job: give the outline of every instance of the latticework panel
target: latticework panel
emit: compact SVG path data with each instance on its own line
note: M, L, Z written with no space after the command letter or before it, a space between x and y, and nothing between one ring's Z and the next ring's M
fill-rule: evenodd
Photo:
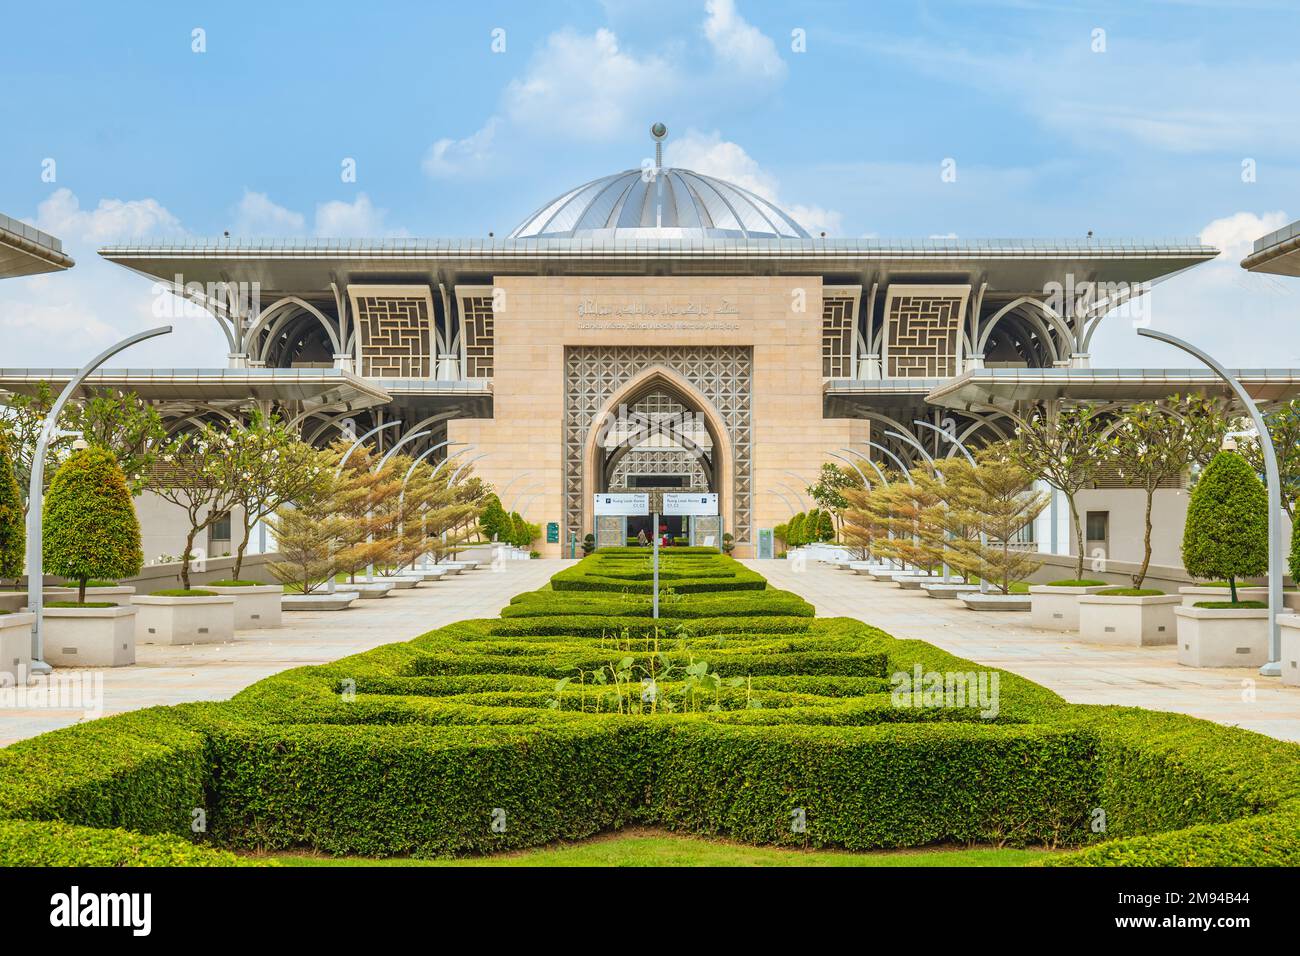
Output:
M356 301L356 320L360 338L362 375L371 377L426 378L430 376L430 319L426 298L414 296L357 296Z
M725 423L734 463L733 507L730 524L737 541L749 542L752 517L752 456L751 419L752 351L749 347L629 346L566 347L565 474L567 532L581 530L583 510L583 450L596 417L615 392L646 369L661 365L679 374L710 402Z
M677 451L634 449L627 452L616 464L610 478L610 490L631 490L630 476L686 476L687 481L684 490L697 491L708 491L709 478L699 456L685 450ZM653 487L643 483L638 487Z
M822 344L823 376L830 378L845 378L853 376L853 361L854 299L850 297L824 297L823 302L822 333Z
M957 374L959 335L963 299L959 296L901 296L891 299L891 311L888 317L887 377L949 377Z
M494 358L494 322L493 301L491 296L466 296L461 302L467 378L489 378L493 376Z

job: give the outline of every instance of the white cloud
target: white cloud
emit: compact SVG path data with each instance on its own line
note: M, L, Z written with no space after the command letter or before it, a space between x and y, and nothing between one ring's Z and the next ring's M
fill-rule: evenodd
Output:
M233 233L238 236L255 237L262 236L277 237L299 235L304 231L305 217L274 202L264 193L254 192L246 189L236 209Z
M498 117L491 117L481 129L465 138L457 140L448 138L439 139L429 149L422 163L422 168L427 175L437 178L481 174L490 166L493 158L492 149L497 131L501 122Z
M1289 221L1283 212L1256 213L1244 211L1209 222L1200 232L1200 241L1221 248L1221 256L1156 285L1144 303L1151 327L1178 336L1205 350L1231 368L1300 367L1300 344L1295 344L1294 327L1300 315L1300 279L1245 272L1239 264L1254 240ZM1197 367L1197 361L1166 344L1136 336L1132 319L1115 314L1103 319L1091 346L1093 367Z
M682 136L669 141L665 153L665 164L688 169L731 182L756 194L781 208L814 236L824 232L831 236L839 233L842 227L842 215L837 211L811 204L785 204L779 199L777 179L761 167L739 144L722 139L717 131L707 134L688 129Z
M720 110L737 97L750 104L784 80L788 70L773 41L741 16L732 0L708 0L700 27L704 44L669 41L653 53L626 50L614 29L603 26L588 34L567 27L551 33L528 61L523 73L506 84L497 111L478 130L462 138L447 135L434 141L421 163L426 174L437 179L480 174L506 156L527 156L530 140L560 140L590 143L617 141L646 143L644 133L650 122L672 115L686 105L696 109L707 103ZM610 17L626 15L630 6L616 3ZM668 33L660 22L652 33Z
M526 131L587 141L597 141L628 136L634 128L647 122L648 104L673 91L681 81L681 72L676 65L657 55L638 56L622 49L614 32L603 27L588 35L567 28L551 33L542 49L532 57L524 76L508 83L503 98L503 111L512 124Z
M317 204L315 219L315 235L320 237L341 238L371 238L385 236L406 236L406 230L388 227L385 223L388 210L375 207L366 193L360 193L352 203L336 200Z
M82 210L78 199L69 188L58 189L38 205L36 221L37 227L70 243L98 244L120 240L183 234L179 220L156 200L151 198L138 200L101 199L94 210Z
M1227 217L1214 220L1204 227L1200 234L1201 243L1217 247L1221 250L1220 259L1229 260L1234 267L1251 251L1255 240L1286 225L1289 220L1284 212L1276 211L1259 215L1249 212L1239 212Z
M783 79L787 69L771 39L745 20L736 10L734 0L708 0L706 7L707 17L702 30L722 64L747 77L774 80Z

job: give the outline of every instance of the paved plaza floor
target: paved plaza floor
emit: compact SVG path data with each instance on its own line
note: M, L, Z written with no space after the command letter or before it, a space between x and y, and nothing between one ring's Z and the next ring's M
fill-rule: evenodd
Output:
M1175 646L1124 648L1082 643L1073 635L1030 627L1028 612L975 612L956 601L941 600L811 561L802 572L783 559L744 562L767 577L773 586L793 591L815 605L819 616L849 616L877 626L896 637L924 640L961 657L1014 672L1053 690L1073 703L1124 705L1179 712L1289 740L1300 741L1300 688L1283 687L1278 678L1260 677L1255 669L1195 669L1177 664Z
M155 705L227 699L240 690L272 674L298 666L322 664L392 642L403 641L458 620L495 617L513 595L542 586L568 562L541 559L505 562L499 571L485 567L407 590L396 590L383 599L357 601L350 609L338 612L286 612L282 628L238 631L234 642L183 646L137 645L137 664L118 668L59 668L56 675L77 680L89 692L83 699L93 698L94 685L102 678L102 716ZM15 705L6 700L0 708L0 746L99 715L81 707L58 709Z

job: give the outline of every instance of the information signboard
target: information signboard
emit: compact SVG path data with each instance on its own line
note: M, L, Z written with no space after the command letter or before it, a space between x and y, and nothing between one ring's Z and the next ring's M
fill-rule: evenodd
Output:
M695 493L663 492L663 514L670 515L715 516L719 513L718 506L718 497L716 493Z
M597 493L594 500L595 505L594 510L595 515L640 516L649 515L649 493Z

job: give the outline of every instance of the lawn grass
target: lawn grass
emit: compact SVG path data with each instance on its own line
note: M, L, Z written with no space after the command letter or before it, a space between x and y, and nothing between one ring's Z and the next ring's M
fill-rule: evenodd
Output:
M334 867L818 867L999 867L1028 865L1054 852L1043 848L956 847L862 853L831 850L809 850L754 846L639 828L608 834L578 843L567 843L518 852L454 859L334 857L317 854L278 854L256 858L273 860L281 866Z

